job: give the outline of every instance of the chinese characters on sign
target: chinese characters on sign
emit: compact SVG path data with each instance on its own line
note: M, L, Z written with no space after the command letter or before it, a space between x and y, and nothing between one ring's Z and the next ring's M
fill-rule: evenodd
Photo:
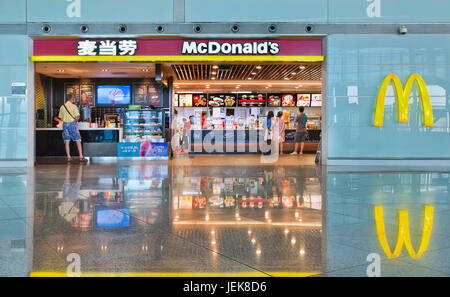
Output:
M117 41L107 40L99 41L87 40L82 41L78 41L78 56L111 56L122 55L120 56L128 55L130 56L135 55L137 48L137 40L123 40Z

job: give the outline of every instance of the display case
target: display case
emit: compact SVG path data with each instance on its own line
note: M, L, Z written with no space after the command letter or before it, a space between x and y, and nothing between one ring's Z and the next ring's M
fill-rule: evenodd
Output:
M130 110L125 112L124 123L123 122L124 141L128 142L153 141L157 139L162 139L164 134L164 112L160 110Z

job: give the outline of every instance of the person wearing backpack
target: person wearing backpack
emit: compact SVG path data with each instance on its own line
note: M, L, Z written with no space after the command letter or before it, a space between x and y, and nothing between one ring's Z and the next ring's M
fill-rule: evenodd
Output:
M83 155L81 141L81 137L78 128L77 122L80 115L78 108L73 102L73 96L68 93L66 102L60 107L59 112L58 118L63 122L62 129L63 127L62 136L65 143L65 149L67 157L67 162L71 162L72 160L70 153L70 140L75 141L78 149L80 162L87 162L87 159Z
M304 112L304 108L305 107L301 106L299 108L300 114L296 117L295 122L296 129L295 138L295 146L294 151L290 154L293 155L297 155L298 147L300 142L300 155L302 155L303 154L304 142L306 135L307 130L306 129L307 116Z

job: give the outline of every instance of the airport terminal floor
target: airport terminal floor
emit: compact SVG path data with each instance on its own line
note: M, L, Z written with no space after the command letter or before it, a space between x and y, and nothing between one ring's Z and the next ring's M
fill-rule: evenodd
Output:
M65 276L73 272L73 263L78 262L81 276L303 276L367 276L373 274L384 276L450 276L450 231L447 227L450 222L450 168L398 168L331 167L312 165L311 155L282 156L274 163L263 163L256 159L241 163L238 157L182 157L164 161L45 165L27 169L0 169L0 276Z

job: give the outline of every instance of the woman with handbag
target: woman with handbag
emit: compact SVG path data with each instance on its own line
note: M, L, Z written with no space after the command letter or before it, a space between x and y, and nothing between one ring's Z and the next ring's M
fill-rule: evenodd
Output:
M272 147L272 142L274 127L275 122L274 115L273 111L269 111L267 115L266 121L266 125L265 130L264 139L267 144L271 149ZM269 152L266 152L262 154L268 155L272 153L270 148Z
M277 114L278 121L279 135L279 151L280 155L283 155L283 144L285 140L285 123L283 119L283 112L281 111L280 110Z
M87 159L83 155L81 141L81 137L78 128L77 122L80 115L78 108L73 102L73 96L70 94L68 94L66 103L63 104L60 108L58 117L62 120L63 124L62 136L65 143L65 149L67 157L67 162L71 162L72 160L70 153L70 140L75 141L78 149L80 162L87 162Z

